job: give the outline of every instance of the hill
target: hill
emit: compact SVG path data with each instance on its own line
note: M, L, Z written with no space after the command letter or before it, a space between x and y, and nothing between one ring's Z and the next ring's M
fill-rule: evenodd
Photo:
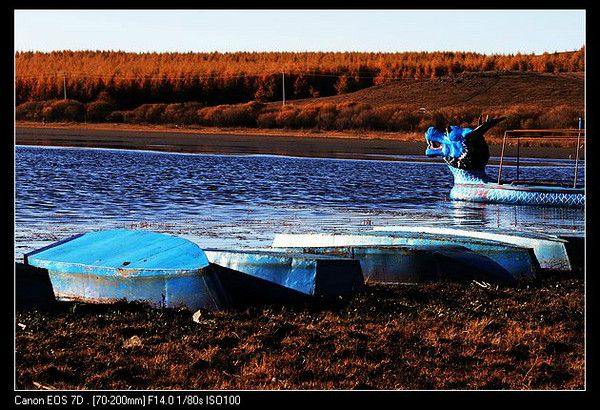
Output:
M402 105L409 109L418 109L422 107L431 110L453 107L474 107L484 110L493 110L510 108L516 105L533 104L542 107L551 108L560 105L567 105L577 109L584 109L584 73L487 72L475 72L430 79L405 79L364 89L351 93L316 99L306 99L293 101L289 103L301 105L326 102L336 104L353 102L367 104L373 107L381 107L387 105Z
M17 120L34 121L103 122L137 124L175 124L179 126L194 126L301 129L308 130L344 131L348 130L422 133L431 125L443 127L449 124L469 125L474 123L481 114L500 115L508 118L499 127L495 127L492 133L501 134L506 128L568 128L576 126L578 117L584 116L584 72L563 73L509 72L488 71L463 73L436 78L418 79L405 79L374 86L350 93L318 98L294 99L283 105L281 101L268 103L255 100L246 103L209 106L195 100L178 103L161 103L143 104L133 109L119 109L119 103L107 92L101 93L97 100L88 103L72 100L31 101L17 106L16 115Z
M585 47L575 51L560 53L495 55L466 52L409 52L387 53L359 52L247 52L225 53L139 53L108 51L88 51L20 52L15 55L17 104L33 101L43 101L63 97L65 89L69 98L85 103L96 100L105 92L113 98L120 109L132 109L146 103L179 103L193 101L209 106L240 103L252 101L271 102L281 98L284 72L286 96L292 99L322 97L342 94L400 79L432 79L465 72L506 71L545 73L584 72Z

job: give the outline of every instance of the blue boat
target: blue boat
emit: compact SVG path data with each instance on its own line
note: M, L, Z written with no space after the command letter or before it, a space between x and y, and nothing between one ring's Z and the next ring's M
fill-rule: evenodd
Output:
M249 277L257 278L270 284L270 288L274 290L271 295L266 295L265 301L276 293L281 293L285 289L307 296L331 298L352 295L363 288L363 277L359 261L353 259L336 256L309 255L297 252L281 252L265 250L235 250L205 249L206 254L211 264L247 275L246 279L236 281L245 286L249 282ZM221 280L225 280L232 276L220 273ZM227 287L230 291L234 286L227 280ZM284 288L277 292L277 287Z
M573 255L570 255L568 251L569 240L553 235L536 232L515 231L513 230L496 228L492 229L485 229L454 227L399 225L394 226L384 226L372 228L375 232L407 232L418 234L430 234L442 237L467 237L485 240L490 240L494 241L532 249L541 268L545 270L560 271L568 272L573 270L574 266ZM571 239L572 243L576 239Z
M226 304L228 298L216 274L210 269L208 260L202 249L192 242L176 236L140 230L117 229L113 230L89 232L71 237L25 255L25 264L48 270L55 296L60 300L71 300L98 303L114 302L119 300L147 302L155 306L172 307L186 307L193 310L200 308L217 308Z
M432 246L407 246L364 245L360 246L328 247L288 248L274 248L286 252L300 252L323 255L333 255L341 257L356 259L360 262L365 282L373 283L413 283L435 281L467 282L473 280L490 283L501 284L512 284L517 280L509 272L497 263L486 256L472 251L462 246L446 246L442 245Z
M450 126L444 131L431 126L424 135L427 142L426 156L431 157L443 157L453 175L454 185L450 192L450 199L474 202L567 207L580 208L585 206L585 188L579 184L578 175L580 147L584 139L584 131L579 124L579 129L555 130L509 130L504 133L498 176L492 179L485 171L490 155L488 145L483 135L492 127L504 119L497 118L482 123L474 129ZM573 183L563 184L552 181L519 180L519 152L520 140L532 138L557 139L576 139L575 165ZM504 181L502 175L507 139L514 139L517 143L517 179L513 181Z
M504 268L514 279L521 279L534 278L540 267L532 248L520 247L496 241L480 239L463 236L441 236L423 233L399 232L382 232L368 231L359 233L340 233L332 234L326 233L304 234L276 234L272 246L276 248L316 248L362 246L385 246L396 245L416 247L421 246L461 246L479 254L485 256Z

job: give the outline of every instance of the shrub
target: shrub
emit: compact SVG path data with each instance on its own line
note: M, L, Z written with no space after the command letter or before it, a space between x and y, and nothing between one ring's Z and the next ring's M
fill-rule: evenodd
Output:
M165 109L162 115L162 123L187 124L192 124L199 123L198 112L204 105L197 102L188 102L184 103L168 104Z
M344 102L336 106L337 111L337 115L335 119L335 129L341 130L355 128L356 116L362 111L371 109L370 105L362 103L350 102Z
M255 127L257 124L257 119L264 105L262 103L253 101L249 103L236 105L221 105L214 107L209 107L203 108L198 111L198 116L201 124L212 126L232 126Z
M42 112L44 107L45 102L41 101L34 101L21 104L16 107L15 114L17 120L21 120L38 121L42 120L43 114Z
M195 102L164 104L144 104L132 110L124 111L115 110L115 103L105 93L99 95L99 99L85 106L76 100L53 100L42 102L26 102L16 107L16 120L49 121L82 121L85 113L88 121L163 124L199 124L209 126L278 128L299 129L341 130L356 129L401 132L423 132L432 125L442 129L449 125L474 126L482 113L493 116L505 116L506 120L490 130L489 135L501 135L506 129L533 128L572 128L577 126L577 118L583 116L583 111L568 105L561 105L548 110L534 104L515 105L509 108L486 111L478 107L446 107L426 112L417 111L414 107L397 104L374 107L364 103L346 102L337 104L324 102L300 105L290 104L283 106L268 105L257 101L241 104L206 107L201 103Z
M328 130L335 129L336 125L336 119L338 115L339 111L336 105L326 103L321 106L316 119L316 125L318 129Z
M285 106L280 109L276 116L276 123L278 127L283 128L298 128L297 118L299 111L297 107L291 106Z
M306 105L300 107L296 109L296 115L294 119L294 124L291 124L295 127L306 129L315 128L317 127L317 116L319 115L321 107L316 105Z
M124 111L114 111L108 115L106 119L107 122L116 123L121 123L125 122L125 120Z
M510 108L497 113L497 115L501 115L506 117L506 119L493 129L497 134L501 134L506 130L512 129L533 128L537 127L537 120L543 110L536 105L530 104L525 105L522 104L516 105Z
M275 128L277 124L276 118L277 114L275 112L269 111L271 112L264 112L259 114L257 118L257 123L258 127L263 128Z
M577 128L578 124L578 118L584 116L583 112L567 105L560 105L543 112L538 118L539 125L544 128Z
M161 122L162 115L166 107L166 104L145 104L133 110L124 112L124 118L125 122L134 123L139 123L160 124Z
M421 117L418 113L411 110L403 109L395 109L389 120L389 125L390 130L395 131L415 131L417 128L421 119Z
M92 122L105 122L109 116L116 108L116 104L109 100L97 100L86 105L86 120Z
M46 121L52 122L53 121L67 121L72 122L83 121L85 114L85 107L80 101L66 99L68 100L51 100L45 102L42 114Z

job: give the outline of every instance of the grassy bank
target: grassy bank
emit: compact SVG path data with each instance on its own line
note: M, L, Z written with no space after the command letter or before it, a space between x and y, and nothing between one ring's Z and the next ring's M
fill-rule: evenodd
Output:
M276 129L308 131L345 132L389 132L415 134L423 134L431 125L442 129L449 125L474 126L483 112L491 116L505 116L505 120L488 133L493 136L501 136L506 129L535 128L575 128L578 117L583 117L583 110L566 104L548 108L535 104L523 104L487 110L480 107L446 107L420 113L418 109L401 104L389 104L378 106L354 102L323 102L299 103L283 105L265 104L255 101L244 104L203 107L197 103L165 104L145 104L133 110L113 110L110 103L99 102L85 105L75 100L53 100L25 103L16 108L16 120L37 123L58 123L63 122L86 123L113 123L133 125L176 125L180 127L210 127L260 129Z
M333 130L327 131L316 129L298 129L272 128L226 127L194 125L182 125L170 123L164 124L130 123L91 123L69 122L56 122L44 124L32 121L17 121L15 125L19 128L30 128L42 131L46 129L81 130L98 131L130 131L154 133L161 132L171 132L185 134L221 135L278 136L312 138L339 138L373 140L373 139L403 141L424 142L424 134L419 132L396 132L357 130Z
M198 323L191 322L191 312L153 309L137 304L94 306L63 303L50 311L22 311L17 314L16 368L18 388L104 389L421 389L582 389L584 373L584 285L581 279L553 278L515 288L485 289L473 284L370 285L364 293L350 300L327 305L251 307L240 311L203 312Z

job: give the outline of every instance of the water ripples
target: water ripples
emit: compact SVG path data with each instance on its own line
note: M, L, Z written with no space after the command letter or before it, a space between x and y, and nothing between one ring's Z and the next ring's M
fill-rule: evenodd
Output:
M443 163L295 158L272 156L234 156L171 154L158 152L28 147L16 147L16 255L53 240L86 230L119 227L135 227L179 234L194 240L203 246L267 246L276 232L367 230L378 224L420 223L483 226L518 226L549 231L583 229L583 212L579 210L511 206L454 202L447 199L451 186L451 175ZM570 162L558 162L555 167L531 167L523 171L536 178L567 178L573 170ZM506 176L514 171L508 166Z

